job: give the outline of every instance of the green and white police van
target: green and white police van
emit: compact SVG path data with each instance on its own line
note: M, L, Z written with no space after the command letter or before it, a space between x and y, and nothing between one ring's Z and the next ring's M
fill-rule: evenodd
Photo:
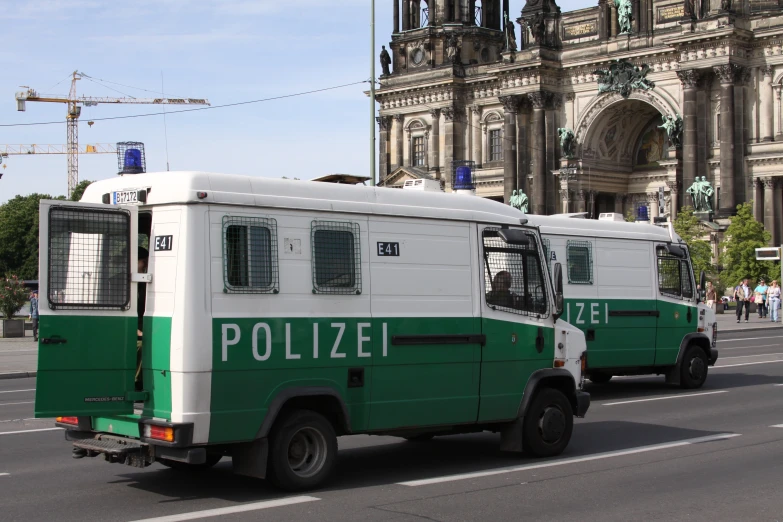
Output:
M596 383L607 382L615 375L664 374L668 382L687 388L700 388L707 378L708 368L717 361L717 322L715 312L702 303L694 279L688 248L669 223L655 225L624 222L621 215L605 214L596 220L559 216L529 216L530 223L539 226L550 263L562 262L566 267L564 290L566 321L585 332L588 347L586 369L587 378ZM700 275L700 288L705 289L704 274Z
M156 462L184 469L208 467L229 456L237 474L270 479L288 491L320 486L335 466L338 436L362 433L392 435L418 441L440 435L485 431L500 432L501 449L538 456L560 455L571 439L574 416L585 416L590 396L583 391L584 333L563 319L561 264L547 265L539 232L519 211L484 199L439 193L192 172L125 175L90 185L80 202L42 201L40 208L40 336L35 417L55 418L73 444L74 458L102 456L109 461L144 467ZM139 284L145 287L140 382L136 382ZM149 268L141 274L137 262L137 246L149 245Z

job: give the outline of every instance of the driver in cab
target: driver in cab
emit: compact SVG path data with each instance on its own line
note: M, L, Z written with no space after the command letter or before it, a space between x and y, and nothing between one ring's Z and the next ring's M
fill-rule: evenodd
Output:
M510 272L506 271L501 271L496 274L492 283L492 290L486 295L487 304L508 308L517 308L519 298L510 291L512 284L512 276Z

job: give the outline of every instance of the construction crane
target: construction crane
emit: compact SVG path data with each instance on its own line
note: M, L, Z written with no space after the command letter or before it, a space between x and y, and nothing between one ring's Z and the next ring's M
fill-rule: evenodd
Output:
M42 145L33 144L29 145L0 145L0 160L9 156L24 155L47 155L56 154L60 155L67 154L68 149L68 145ZM112 144L89 144L82 147L78 147L77 154L115 154L117 150L116 146ZM0 180L4 174L0 173ZM7 166L3 164L3 170Z
M66 121L67 125L67 141L66 150L68 166L68 197L78 183L78 157L79 153L78 136L78 123L82 107L91 107L100 104L137 104L160 105L211 105L207 99L179 98L145 98L123 97L124 98L77 96L76 85L78 80L91 77L75 70L72 75L70 91L68 97L42 95L29 87L21 86L25 91L16 92L17 111L26 111L26 102L63 103L67 105Z

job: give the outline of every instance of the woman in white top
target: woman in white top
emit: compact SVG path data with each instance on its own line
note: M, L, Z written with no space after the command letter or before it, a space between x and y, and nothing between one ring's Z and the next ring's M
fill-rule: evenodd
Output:
M769 305L769 311L772 322L778 322L778 311L780 307L781 299L781 288L778 284L777 280L773 280L770 286L767 291L767 298Z

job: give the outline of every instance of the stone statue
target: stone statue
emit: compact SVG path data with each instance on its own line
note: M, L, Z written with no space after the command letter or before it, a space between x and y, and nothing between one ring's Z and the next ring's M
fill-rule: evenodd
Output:
M683 13L685 18L690 19L696 19L696 15L695 0L684 0L683 9Z
M574 149L575 147L575 136L572 130L567 128L560 128L557 130L560 141L561 150L564 157L569 158L573 158L575 153Z
M459 41L458 37L456 33L451 33L446 41L446 55L449 62L450 63L455 65L461 63L461 50L459 45Z
M544 14L540 12L524 20L525 24L529 29L532 37L535 42L540 45L546 44L545 38L546 36L546 26Z
M380 61L383 71L383 76L388 76L392 73L390 71L391 59L389 54L385 47L386 46L382 46L382 51L380 54Z
M516 40L514 23L508 19L508 13L504 13L506 30L505 49L508 52L517 52L517 44Z
M528 198L526 194L521 190L514 190L510 199L509 205L524 213L528 213Z
M683 127L683 123L682 118L678 115L674 116L670 115L663 116L663 124L657 128L663 128L666 132L671 146L677 149L681 148L681 139Z
M701 199L704 211L713 212L712 197L715 191L705 176L702 176L700 182L700 187Z
M721 11L726 12L730 12L731 10L731 0L721 0Z
M685 192L691 196L693 203L693 207L695 211L701 211L702 205L701 199L700 182L697 177L694 182Z
M614 0L614 3L617 9L618 22L620 34L630 34L632 30L631 24L632 18L632 5L631 0Z
M649 65L643 64L641 68L632 64L626 60L618 60L610 64L609 69L605 70L597 70L592 74L599 75L598 84L599 94L610 92L617 92L625 98L628 98L633 89L649 90L655 87L655 83L645 78L650 69Z

